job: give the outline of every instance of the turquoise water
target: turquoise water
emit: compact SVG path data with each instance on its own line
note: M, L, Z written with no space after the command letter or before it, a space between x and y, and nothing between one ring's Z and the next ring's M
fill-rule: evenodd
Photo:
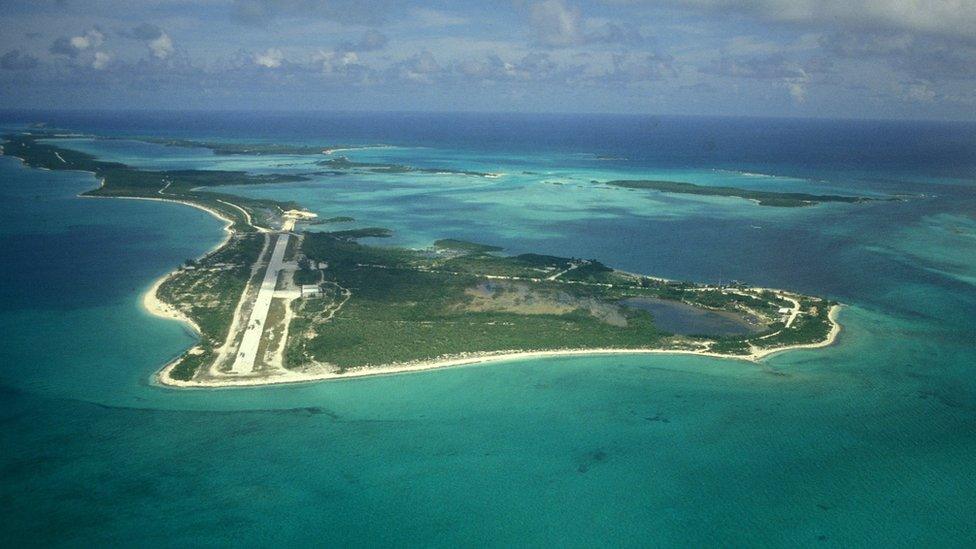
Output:
M149 316L139 308L141 294L155 278L220 241L220 224L200 211L169 204L74 197L95 183L90 175L28 170L13 159L0 157L0 195L10 207L0 221L3 284L0 288L0 449L0 535L7 544L244 545L712 545L965 546L975 544L976 420L976 204L969 160L942 167L882 161L857 167L768 165L767 178L744 175L762 166L674 166L653 159L600 162L578 150L458 146L360 135L365 143L393 142L403 147L348 153L351 158L506 172L501 179L419 175L321 178L297 184L234 190L258 196L296 199L325 215L354 215L359 224L391 227L397 243L422 246L442 237L469 238L521 250L596 258L628 270L703 281L734 279L825 295L846 302L838 346L773 356L761 365L681 356L599 357L539 360L331 383L244 390L179 391L150 386L151 372L194 341L180 325ZM628 173L714 184L831 188L850 193L925 193L908 201L792 209L761 208L744 201L643 194L588 185L589 181ZM304 171L301 158L213 157L204 151L110 142L78 142L76 147L147 166ZM194 135L175 127L154 130L162 135Z

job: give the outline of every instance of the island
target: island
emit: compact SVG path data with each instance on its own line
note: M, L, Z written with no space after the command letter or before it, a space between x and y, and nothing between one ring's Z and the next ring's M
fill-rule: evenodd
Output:
M138 169L59 146L51 135L26 133L5 136L2 152L38 169L92 171L100 184L82 196L173 201L203 209L225 221L226 239L203 257L191 259L153 285L143 300L148 311L182 321L196 333L197 343L162 368L153 378L160 384L177 387L221 387L303 382L405 372L493 361L550 356L600 354L679 353L755 361L785 350L829 346L839 334L838 303L824 298L742 284L696 284L618 271L594 259L531 254L506 255L500 247L450 238L440 239L424 250L381 245L393 233L385 227L363 227L331 231L312 231L311 225L353 221L347 216L322 220L295 203L251 199L219 192L222 185L269 184L293 181L302 176L252 174L233 171Z
M603 184L619 188L649 190L667 193L725 197L735 197L750 200L762 206L787 207L798 207L809 206L824 202L858 203L875 200L867 197L838 195L818 195L806 193L768 191L754 190L723 186L706 186L683 182L660 180L611 180Z

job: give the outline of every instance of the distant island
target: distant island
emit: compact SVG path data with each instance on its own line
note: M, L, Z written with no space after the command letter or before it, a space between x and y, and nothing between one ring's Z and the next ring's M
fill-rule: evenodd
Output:
M376 173L386 173L399 174L415 172L428 174L461 175L480 177L498 177L499 174L466 170L459 170L448 168L425 168L409 166L401 164L355 162L342 155L332 156L339 152L352 151L365 149L390 148L390 145L330 145L316 146L261 143L228 143L162 138L144 137L135 139L140 141L168 146L210 149L214 154L226 156L239 155L324 155L332 157L318 162L318 164L332 169L321 174L340 175L352 170L360 170Z
M613 180L604 183L610 186L631 189L651 190L668 193L708 196L735 197L751 200L762 206L789 207L797 207L808 206L824 202L834 202L853 203L871 201L871 198L854 196L832 195L817 195L805 193L781 192L752 190L722 186L704 186L683 182L656 180Z
M226 239L202 258L188 259L180 268L156 282L143 299L152 313L185 321L198 336L198 343L163 368L155 378L162 384L183 387L208 387L297 382L412 371L496 360L579 354L679 353L752 360L790 349L830 345L839 333L838 303L814 296L736 284L707 286L617 271L596 260L532 254L504 255L499 247L456 239L439 239L429 249L415 250L362 242L390 237L391 230L376 226L324 232L295 229L305 224L353 222L344 216L321 220L295 203L247 198L218 192L221 185L270 184L301 180L302 176L202 170L143 170L58 146L50 135L26 133L6 136L2 152L38 169L92 171L100 184L82 196L173 201L204 209L226 222ZM768 196L768 200L810 200ZM634 182L609 182L626 188Z

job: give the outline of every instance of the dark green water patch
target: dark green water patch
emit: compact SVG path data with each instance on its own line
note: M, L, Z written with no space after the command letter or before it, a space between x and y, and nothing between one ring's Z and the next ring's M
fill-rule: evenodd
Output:
M759 332L763 327L756 319L735 313L724 311L711 311L692 306L681 302L647 297L636 297L623 300L619 303L627 307L648 311L652 315L655 325L659 330L679 335L696 335L719 336L742 335Z

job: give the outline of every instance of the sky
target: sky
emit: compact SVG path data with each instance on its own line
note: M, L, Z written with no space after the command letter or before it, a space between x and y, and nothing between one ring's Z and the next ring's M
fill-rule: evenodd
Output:
M214 109L243 110L588 112L799 117L976 120L976 0L468 0L411 2L391 0L0 0L0 107L82 109Z

